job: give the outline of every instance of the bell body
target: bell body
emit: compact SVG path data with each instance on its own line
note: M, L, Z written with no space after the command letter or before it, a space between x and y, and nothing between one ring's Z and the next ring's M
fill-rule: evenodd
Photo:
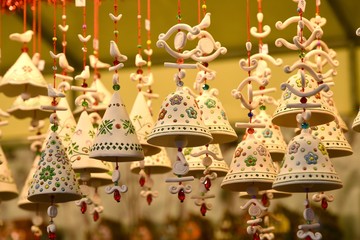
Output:
M352 127L353 130L357 132L360 132L360 109L359 111L353 122Z
M10 169L8 165L8 162L1 146L0 147L0 201L6 201L11 200L17 197L18 197L18 190L14 180Z
M171 162L164 148L162 148L161 152L157 154L150 156L146 156L143 161L144 167L144 171L148 174L163 174L168 172L172 170ZM132 162L130 166L131 173L132 172L137 174L139 173L141 169L141 165L140 161L136 161L138 162Z
M199 108L202 112L202 116L204 123L208 128L213 138L211 144L221 144L234 141L238 139L237 135L234 130L231 126L228 120L224 109L222 104L219 99L215 95L213 91L204 90L200 96L196 98ZM215 88L211 90L216 90Z
M341 188L342 187L342 183L335 170L325 146L319 139L311 134L311 129L303 129L300 134L294 137L289 143L287 151L281 164L279 172L273 185L274 190L289 192L317 192L328 191Z
M234 153L229 172L227 174L224 178L221 185L222 188L237 192L246 191L250 188L255 188L259 190L268 190L272 188L272 184L276 176L276 171L269 152L261 142L255 138L253 134L249 134L246 139L239 143Z
M76 122L74 117L71 111L71 109L66 98L61 98L59 101L58 106L61 107L68 109L64 111L57 111L58 123L58 128L57 133L61 140L64 148L66 151L69 145L71 141L71 137L72 137L76 128ZM50 130L50 126L49 126L49 132Z
M26 100L25 100L20 96L17 97L10 108L6 111L13 116L18 119L33 118L36 116L36 120L41 120L47 118L51 115L52 112L43 110L41 108L42 105L47 105L50 101L51 103L52 99L46 96L38 95L40 96L33 97Z
M148 137L148 143L158 146L169 147L192 147L205 145L211 142L213 139L207 127L204 125L200 110L196 101L189 93L179 86L176 91L168 95L162 103L160 112L157 120L151 132Z
M296 119L296 115L303 112L303 109L299 108L288 108L286 104L299 104L301 99L301 98L292 93L287 89L282 93L282 95L279 104L275 111L273 115L272 122L277 125L283 127L290 127L297 128L297 122L291 119ZM321 95L320 92L314 96L308 97L306 102L309 104L318 104L322 105L318 108L308 108L309 111L311 111L311 117L309 121L310 126L314 126L324 124L333 121L335 118L334 114L328 104ZM290 77L287 83L291 85L295 90L301 91L302 89L301 79L299 74L297 74L291 77ZM308 92L313 90L318 87L318 83L308 75L305 75L306 78L304 92Z

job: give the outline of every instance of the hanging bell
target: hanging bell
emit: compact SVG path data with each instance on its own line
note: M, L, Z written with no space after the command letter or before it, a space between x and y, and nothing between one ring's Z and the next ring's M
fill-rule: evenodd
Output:
M360 109L357 115L354 120L353 124L352 125L352 129L357 132L360 132Z
M81 195L78 183L70 162L64 149L61 141L56 132L50 131L45 141L45 147L41 154L41 158L28 191L28 200L32 202L49 202L58 203L72 201L81 199Z
M172 170L171 162L164 148L162 148L161 152L157 154L150 156L145 157L143 161L144 161L144 171L148 174L163 174L168 172ZM130 166L131 173L132 172L137 174L140 172L141 168L141 164L138 160L137 162L132 162Z
M271 116L267 114L265 110L260 110L260 112L252 117L252 122L254 122L265 125L265 128L255 128L253 133L256 139L262 143L266 147L270 154L272 159L274 162L281 161L286 151L286 144L284 139L282 135L280 127L272 123ZM246 135L247 135L248 130L247 128Z
M42 120L49 117L52 112L43 110L41 108L42 105L47 105L47 103L51 102L51 98L45 96L40 95L35 97L24 100L21 96L18 96L15 100L12 105L12 106L6 111L17 119L34 118L37 120Z
M222 104L216 96L218 91L217 89L213 89L209 90L204 90L201 95L196 98L197 103L199 107L200 111L202 111L202 116L204 123L208 128L213 138L212 144L221 144L229 142L236 141L238 138L234 130L231 126L228 120Z
M204 161L206 154L203 154L199 156L192 156L192 154L196 154L206 150L206 146L202 146L198 147L190 148L185 148L183 151L185 158L189 165L189 171L187 175L199 177L203 176L205 168ZM210 167L209 165L209 170L216 173L218 177L224 177L227 173L229 169L228 164L223 160L223 156L219 144L209 144L208 149L216 158L208 156L211 160Z
M254 187L258 190L267 190L272 188L272 184L276 176L276 171L269 152L263 144L258 140L257 140L253 134L249 134L243 141L239 143L235 151L231 162L230 169L221 184L222 188L237 192L246 191L250 188Z
M150 156L159 153L161 150L161 148L147 143L148 134L150 133L153 126L154 122L145 98L143 92L139 91L138 93L132 109L130 113L130 118L135 128L139 141L142 146L145 156Z
M104 162L108 170L106 173L91 173L90 180L88 181L88 185L97 188L99 187L108 185L113 184L112 177L112 176L114 169L113 163L109 162Z
M328 104L321 95L320 93L310 97L306 98L301 98L294 94L287 88L282 94L279 104L275 111L273 115L272 122L277 125L283 127L290 127L297 128L297 121L289 121L289 119L295 119L297 115L304 110L300 108L290 108L286 106L289 104L297 104L301 103L314 104L321 104L321 107L317 108L308 108L307 110L311 111L311 117L309 121L310 126L314 126L324 124L333 121L335 118L334 114ZM290 77L287 83L294 88L298 92L310 92L318 87L318 83L312 78L308 75L305 75L305 86L304 91L302 91L302 84L300 74L297 74L291 77Z
M328 104L332 110L337 120L340 127L344 133L348 132L348 130L349 130L347 125L341 116L338 110L332 97L331 97L326 98L325 96L325 100Z
M168 95L163 102L161 108L157 121L148 137L148 143L158 146L171 147L190 147L201 146L210 143L213 139L208 129L203 123L202 114L195 99L186 91L182 87L178 87L176 91Z
M100 160L114 162L125 162L142 160L144 157L143 151L138 139L134 126L128 116L127 112L118 92L114 92L112 98L104 115L96 136L95 136L89 157Z
M300 134L296 136L289 142L287 151L281 164L279 172L273 185L274 190L289 192L313 192L328 191L341 188L342 187L342 183L335 170L325 146L319 139L311 134L311 128L303 129Z
M14 180L5 155L1 146L0 147L0 200L2 201L6 201L11 200L17 197L18 197L18 190Z

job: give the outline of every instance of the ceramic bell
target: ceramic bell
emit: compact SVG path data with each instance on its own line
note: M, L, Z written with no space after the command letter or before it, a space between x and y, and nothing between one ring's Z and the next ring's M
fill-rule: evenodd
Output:
M3 76L0 83L0 91L4 93L7 97L16 97L22 94L23 98L25 92L27 96L24 99L30 98L30 94L34 97L40 95L47 95L47 83L38 68L35 66L27 52L23 52L12 66L8 70Z
M125 106L122 101L118 92L115 92L103 117L102 122L99 127L93 143L89 157L101 160L113 162L125 162L142 160L144 156L141 144L140 144L134 127L126 111Z
M292 194L287 192L283 192L274 190L275 189L271 189L269 190L259 191L256 196L257 199L263 199L261 198L265 195L264 194L269 198L267 199L279 199L288 197L292 196ZM240 194L239 192L239 197L245 199L250 199L254 197L250 195L246 192L241 192Z
M352 129L357 132L360 132L360 111L359 111L355 119L354 120L353 124L352 125Z
M291 119L295 119L297 114L302 112L304 110L300 108L291 108L287 107L287 104L299 104L301 99L301 98L294 94L287 88L282 94L279 104L275 111L273 115L272 122L277 125L283 127L297 127L297 121L291 121ZM335 118L334 114L328 104L321 95L320 92L314 96L308 97L306 103L309 104L321 104L321 107L317 108L308 108L312 115L309 121L310 126L314 126L324 124L333 121ZM297 74L291 77L290 77L287 83L291 86L297 91L301 92L302 86L300 74ZM318 83L309 75L305 75L305 85L304 92L310 92L318 87Z
M258 140L266 147L270 154L273 161L281 161L286 151L287 146L282 135L280 127L272 123L271 116L267 114L265 110L260 110L260 112L254 115L252 121L260 124L264 124L266 128L255 128L253 133L256 139ZM245 130L247 136L247 129L246 131Z
M159 153L161 150L161 148L147 143L147 139L150 132L154 124L154 122L145 98L142 91L139 91L138 93L132 109L130 113L130 119L135 127L136 133L139 139L139 141L142 146L145 156L150 156Z
M88 114L86 111L83 111L80 116L79 120L73 135L71 138L71 141L68 147L67 153L70 161L72 163L72 167L76 173L89 173L108 172L108 168L106 166L102 161L98 161L89 157L89 153L95 136L95 131L92 124Z
M325 124L317 126L311 128L312 130L312 135L320 139L323 145L325 146L330 158L342 157L352 155L353 153L351 145L350 145L345 136L340 126L341 125L335 122L337 121L332 121L332 122ZM300 132L300 129L297 130Z
M95 79L92 83L90 87L92 89L96 89L96 92L86 92L85 95L91 97L89 98L93 100L91 108L87 108L86 111L91 112L95 111L99 113L99 115L103 116L110 101L112 96L111 94L106 88L100 79ZM75 110L73 111L74 115L80 114L83 110L84 108L81 106L77 106Z
M280 170L273 185L274 190L289 192L318 192L334 190L342 187L342 183L335 170L325 146L319 139L311 134L311 129L302 129L301 133L293 138L288 145L287 153L285 154L283 162L281 163Z
M9 167L8 164L6 157L1 146L0 147L0 201L6 201L14 199L14 198L18 197L18 190Z
M162 148L161 152L157 154L150 156L145 157L144 162L144 171L148 174L163 174L168 172L172 170L171 162L164 148ZM130 166L131 173L132 172L137 174L140 172L141 168L141 164L138 160L137 162L132 162Z
M18 205L18 207L24 210L31 211L45 210L48 206L48 204L42 203L37 203L31 202L27 199L29 187L30 187L33 177L34 174L38 166L40 160L40 156L36 155L32 166L28 174L28 176L26 180L22 190L19 196Z
M195 99L186 91L184 91L182 87L178 87L176 91L168 95L162 103L161 109L154 127L148 137L148 143L158 146L171 147L188 147L201 146L209 143L212 141L212 137L208 129L204 124L202 119L201 112Z
M246 139L239 143L235 151L231 162L230 169L222 182L221 187L228 190L240 192L241 191L248 191L248 188L254 187L258 190L268 190L272 188L272 184L276 176L276 171L269 152L261 142L255 138L254 134L249 134Z
M34 202L49 202L58 203L72 201L81 199L81 195L78 183L70 162L66 154L59 137L56 132L51 131L45 141L45 147L41 154L41 158L30 186L28 194L28 200Z
M74 117L70 109L71 109L66 98L60 98L58 105L60 107L68 109L64 111L57 111L58 123L58 128L57 133L61 140L64 148L66 151L69 145L71 141L71 137L73 136L76 126L76 122Z
M199 177L204 175L205 166L203 164L203 159L204 159L206 155L204 154L200 156L196 157L192 156L191 155L195 153L198 153L205 150L207 146L202 146L198 147L190 148L185 148L183 151L185 158L189 165L189 170L188 175L195 176L199 176ZM213 158L212 157L212 162L210 166L209 165L209 170L216 173L218 177L224 177L227 173L229 169L228 165L227 164L224 160L217 160ZM218 144L209 144L208 149L210 151L214 154L215 154L218 159L223 159L223 158L220 147Z
M207 126L213 138L212 144L216 144L216 143L220 144L229 142L236 141L238 138L234 130L228 121L226 114L222 105L218 98L215 95L214 89L207 91L209 90L204 90L201 95L196 98L197 103L199 108L202 113L202 116L205 126Z
M344 133L348 131L348 128L345 122L342 118L338 110L332 97L328 97L330 98L325 98L326 101L332 110L337 120L340 127Z
M18 119L31 118L33 118L37 120L41 120L49 117L52 112L43 110L41 108L42 105L45 105L51 102L51 98L50 98L46 96L40 96L42 95L24 100L23 100L21 96L18 96L15 100L12 105L7 111L7 112L13 116Z
M114 168L113 163L109 162L104 162L104 163L107 167L108 171L104 173L91 173L90 181L87 183L91 186L96 188L99 187L108 185L113 184L112 178L112 174L114 170Z

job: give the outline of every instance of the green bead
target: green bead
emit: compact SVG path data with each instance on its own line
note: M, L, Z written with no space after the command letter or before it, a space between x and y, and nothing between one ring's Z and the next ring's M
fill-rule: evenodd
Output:
M142 48L142 45L138 44L140 45L137 45L137 48Z
M98 123L94 123L93 126L95 129L98 129L99 125Z
M117 91L120 90L120 85L118 84L114 84L113 86L113 90Z
M178 15L177 16L177 20L181 20L182 18L180 14Z
M208 84L204 84L202 87L203 90L208 90L210 86Z
M83 107L87 108L88 106L88 102L87 101L83 101L82 104Z
M301 124L301 128L304 129L308 129L309 128L309 124L305 122Z
M260 110L266 110L266 106L262 105L260 106Z
M58 125L52 125L51 128L52 131L55 132L58 130Z

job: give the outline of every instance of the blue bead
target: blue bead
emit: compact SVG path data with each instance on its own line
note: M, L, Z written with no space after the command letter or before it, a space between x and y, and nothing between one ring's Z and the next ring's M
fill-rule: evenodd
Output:
M301 124L301 128L304 129L308 129L309 128L309 124L305 122Z

